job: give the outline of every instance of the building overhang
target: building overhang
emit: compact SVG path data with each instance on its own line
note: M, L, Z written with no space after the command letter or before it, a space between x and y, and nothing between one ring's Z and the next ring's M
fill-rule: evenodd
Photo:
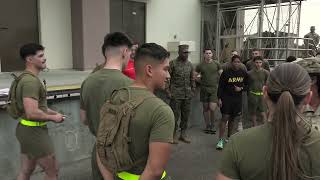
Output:
M220 2L220 7L224 7L241 6L252 6L259 5L261 4L261 0L199 0L203 3L208 4L218 4L216 3ZM264 3L267 4L277 4L278 2L278 0L265 0ZM307 0L291 0L291 2L298 2L305 1ZM281 3L286 3L290 2L290 0L281 0Z

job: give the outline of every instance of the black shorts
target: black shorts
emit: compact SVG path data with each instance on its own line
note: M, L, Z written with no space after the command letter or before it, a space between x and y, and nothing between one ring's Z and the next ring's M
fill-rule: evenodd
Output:
M235 117L243 115L242 114L242 96L236 96L232 97L228 96L226 96L222 98L222 105L221 110L220 108L222 114L226 115L230 115L231 117Z

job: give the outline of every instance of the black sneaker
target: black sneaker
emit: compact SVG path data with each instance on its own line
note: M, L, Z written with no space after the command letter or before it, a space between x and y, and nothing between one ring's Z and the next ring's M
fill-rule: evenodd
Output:
M210 134L210 130L211 131L210 127L208 127L202 131L205 132L203 133Z
M208 133L209 134L216 134L216 130L212 129L210 129Z

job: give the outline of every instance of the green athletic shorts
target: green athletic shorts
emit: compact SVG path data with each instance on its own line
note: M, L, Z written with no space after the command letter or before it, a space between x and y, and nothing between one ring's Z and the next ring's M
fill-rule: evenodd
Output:
M52 140L50 136L49 135L47 126L29 127L30 126L21 125L20 122L17 126L16 131L16 136L20 144L21 153L26 155L31 159L38 159L46 156L51 155L54 153L54 149Z
M200 89L200 101L204 103L211 103L209 102L217 103L218 101L217 93L217 89L215 88L211 88L205 87Z
M249 92L248 99L248 110L250 114L254 114L259 113L266 112L266 105L265 103L262 95L255 95Z

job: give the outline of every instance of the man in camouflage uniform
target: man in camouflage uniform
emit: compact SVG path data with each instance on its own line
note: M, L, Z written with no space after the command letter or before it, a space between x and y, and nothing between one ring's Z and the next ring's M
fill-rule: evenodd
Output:
M310 28L310 32L303 37L305 38L309 38L313 39L315 45L316 47L319 43L320 37L316 32L315 34L315 26L311 26ZM311 42L308 42L308 40L304 40L304 44L306 45L310 45ZM312 45L313 47L313 44Z
M181 114L181 123L180 121L181 134L179 140L180 140L186 143L192 142L187 138L186 133L191 106L191 99L194 93L195 89L194 68L190 61L188 61L189 51L189 45L180 45L178 52L179 54L178 58L170 62L170 66L169 70L171 78L170 83L170 92L171 100L170 105L174 113L176 122L175 124L174 143L177 144L178 142L177 130L178 128L178 121Z
M316 58L312 57L314 58L307 58L300 60L295 61L294 63L296 63L300 65L305 68L308 72L312 80L312 87L311 85L312 97L310 103L306 106L304 111L303 113L308 121L311 123L314 128L319 130L320 128L320 77L320 58Z
M320 36L316 33L315 32L315 26L311 26L310 28L310 32L304 36L304 38L308 38L313 39L313 44L312 42L308 40L304 40L304 42L305 48L310 49L316 50L317 45L319 44ZM309 56L313 56L309 53L311 52L306 52L307 54L305 55Z

